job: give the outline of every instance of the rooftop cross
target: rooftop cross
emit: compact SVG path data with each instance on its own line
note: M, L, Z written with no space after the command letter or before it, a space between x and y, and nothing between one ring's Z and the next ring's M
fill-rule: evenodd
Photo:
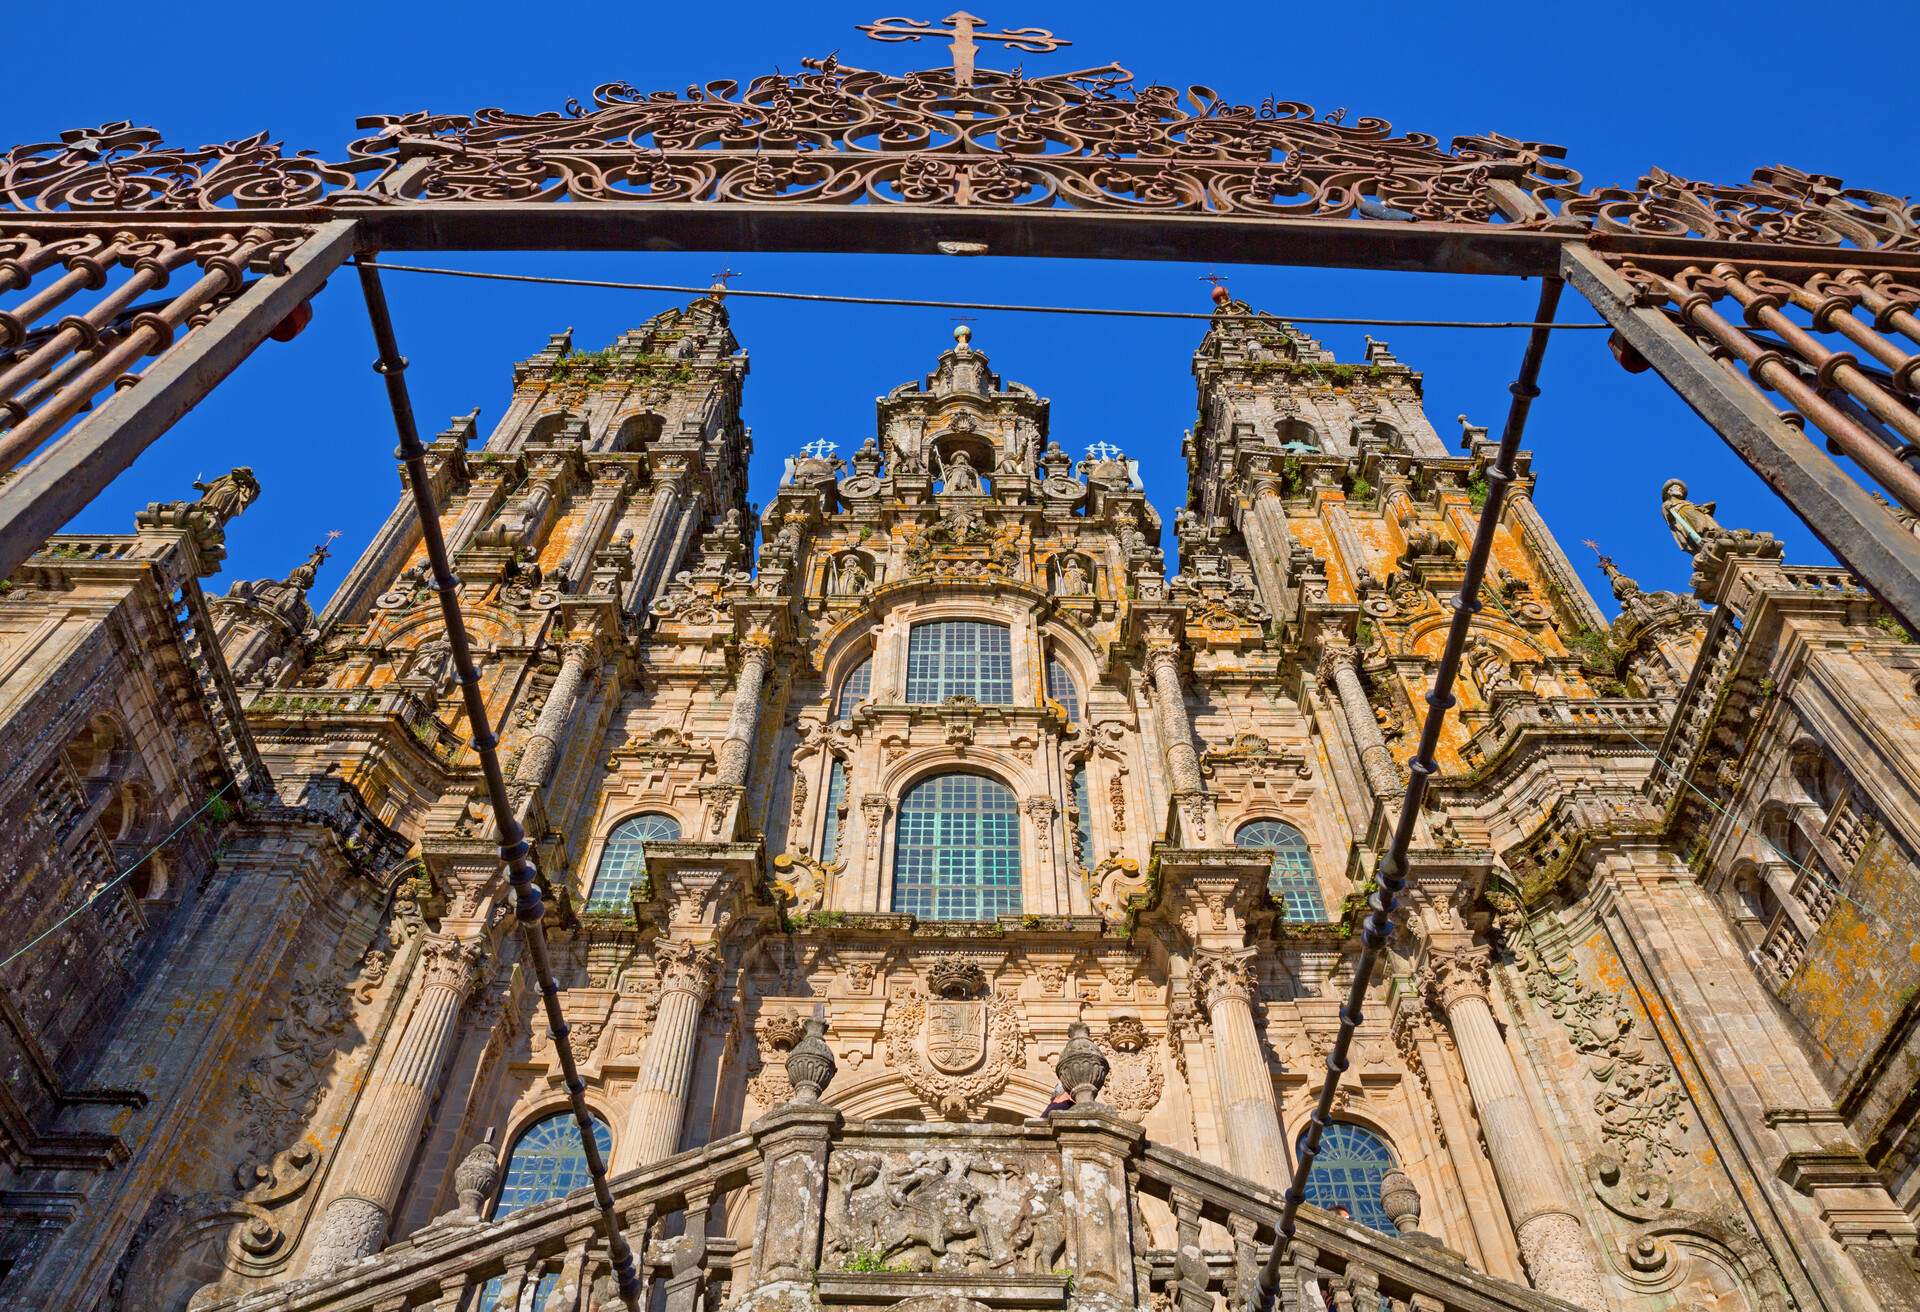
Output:
M1122 459L1124 453L1120 448L1103 440L1086 447L1086 453L1088 458L1095 461L1114 460Z
M712 275L713 281L709 291L722 297L728 289L729 280L733 277L741 276L740 272L723 265L722 269Z
M802 454L812 459L828 459L837 449L837 444L823 439L816 439L801 447Z
M1072 43L1042 28L1032 27L993 32L977 30L985 20L961 10L941 19L944 29L929 21L899 17L884 17L856 28L874 40L889 42L916 42L925 36L946 37L951 43L955 82L958 87L972 87L979 40L1002 43L1011 49L1034 53L1049 53Z

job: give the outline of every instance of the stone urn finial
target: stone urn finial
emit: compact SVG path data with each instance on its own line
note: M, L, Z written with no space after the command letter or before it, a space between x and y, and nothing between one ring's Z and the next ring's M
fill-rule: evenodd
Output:
M1055 1064L1056 1074L1062 1084L1071 1094L1076 1105L1083 1107L1093 1102L1106 1081L1110 1068L1110 1061L1091 1038L1087 1025L1081 1020L1069 1025L1068 1040Z
M492 1130L489 1129L483 1141L474 1146L455 1170L454 1183L461 1216L477 1220L498 1179L498 1155L492 1143Z
M1419 1233L1421 1201L1418 1191L1411 1178L1396 1164L1383 1173L1381 1180L1381 1200L1383 1209L1401 1236L1411 1236Z
M794 1089L793 1103L806 1104L818 1102L821 1092L829 1085L837 1070L837 1063L824 1037L827 1027L824 1017L814 1016L805 1022L803 1035L788 1053L784 1065Z

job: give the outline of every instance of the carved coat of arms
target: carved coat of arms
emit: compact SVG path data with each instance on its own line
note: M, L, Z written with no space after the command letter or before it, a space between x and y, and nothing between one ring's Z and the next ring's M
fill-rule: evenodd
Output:
M987 1053L987 1003L983 1001L962 1001L931 999L926 1002L926 1019L923 1027L924 1050L930 1063L935 1069L948 1074L962 1074L979 1066Z
M1005 995L963 1000L929 996L915 989L892 1001L887 1018L887 1060L908 1089L945 1118L969 1120L1006 1086L1010 1073L1022 1060L1023 1045L1017 1005Z

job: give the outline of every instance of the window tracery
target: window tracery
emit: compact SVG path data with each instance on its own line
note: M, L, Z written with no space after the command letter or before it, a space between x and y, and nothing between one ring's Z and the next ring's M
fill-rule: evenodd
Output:
M625 819L609 834L598 861L585 908L588 912L621 913L629 909L633 887L645 873L644 844L651 841L677 841L681 835L677 820L665 814L649 813Z
M1319 883L1314 871L1309 843L1301 831L1289 824L1275 820L1257 820L1242 826L1235 836L1236 845L1243 848L1269 850L1273 853L1268 882L1269 890L1287 921L1297 923L1323 922L1328 918Z
M1021 865L1018 811L1012 790L997 781L977 774L952 773L929 777L910 787L901 799L896 831L892 909L932 920L987 920L1021 910Z
M834 720L839 721L850 719L859 702L870 696L872 675L872 657L869 653L844 677L835 701Z
M1006 705L1013 701L1010 629L1003 625L973 620L938 620L916 624L909 633L906 701L911 704L939 703L953 697L968 697L981 704Z
M1321 1149L1306 1183L1306 1201L1325 1209L1344 1208L1352 1220L1389 1236L1399 1233L1384 1210L1381 1185L1386 1172L1396 1164L1392 1150L1381 1137L1360 1126L1347 1122L1332 1122L1324 1133Z
M591 1184L584 1147L571 1111L561 1111L537 1120L520 1135L508 1157L493 1214L496 1221L532 1205L564 1196ZM593 1123L595 1144L604 1159L611 1153L611 1130L598 1116Z

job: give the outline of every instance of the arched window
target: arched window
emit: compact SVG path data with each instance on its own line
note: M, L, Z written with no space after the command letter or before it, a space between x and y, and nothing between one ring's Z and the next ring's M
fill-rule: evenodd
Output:
M1391 1236L1398 1233L1385 1212L1381 1197L1383 1175L1395 1165L1392 1151L1381 1137L1357 1125L1335 1121L1325 1130L1320 1151L1306 1183L1305 1200L1326 1210L1344 1206L1352 1220Z
M845 805L847 782L846 764L836 756L831 762L828 788L825 800L825 817L822 834L820 858L823 864L831 864L836 860L842 812Z
M913 704L939 703L950 697L967 696L982 704L1011 704L1012 696L1010 633L1006 626L971 620L943 620L914 625L909 634L906 701Z
M1079 720L1079 695L1074 680L1062 662L1049 654L1046 671L1047 695L1064 708L1068 723L1073 724Z
M630 909L632 889L645 872L643 846L645 842L676 841L681 837L678 823L671 815L645 814L624 819L610 834L600 856L585 908L588 912L621 913Z
M1258 820L1243 826L1236 835L1236 844L1242 848L1271 850L1272 856L1269 878L1269 891L1282 908L1284 917L1289 922L1322 922L1328 919L1317 877L1314 873L1309 845L1301 832L1292 826L1275 820Z
M872 659L870 655L865 658L844 677L835 703L834 716L836 721L849 719L858 703L869 695L871 687Z
M1073 766L1071 778L1071 793L1074 810L1076 856L1080 865L1091 868L1095 863L1093 853L1094 840L1088 780L1086 767L1084 763Z
M897 827L892 910L934 920L986 920L1020 911L1021 889L1019 821L1013 792L997 781L974 774L947 774L924 779L902 796Z
M507 1160L494 1211L495 1220L527 1207L569 1194L591 1184L584 1149L572 1112L560 1112L537 1121L519 1136ZM610 1153L611 1135L609 1127L596 1117L593 1124L595 1143L604 1161Z

